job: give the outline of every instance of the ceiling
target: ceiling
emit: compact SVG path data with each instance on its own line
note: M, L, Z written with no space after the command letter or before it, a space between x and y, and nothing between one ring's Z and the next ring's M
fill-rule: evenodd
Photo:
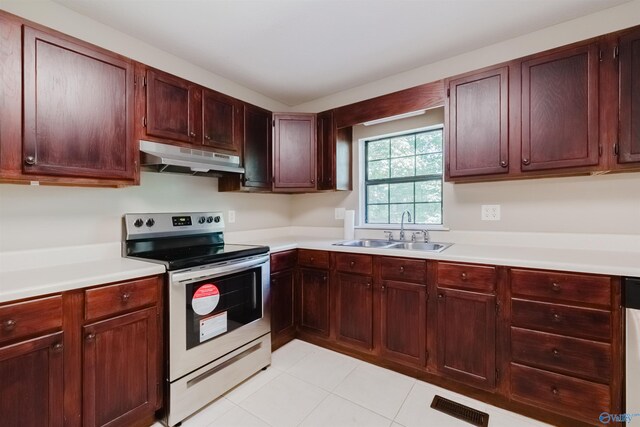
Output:
M287 105L294 106L501 41L624 3L629 0L53 0L60 4Z

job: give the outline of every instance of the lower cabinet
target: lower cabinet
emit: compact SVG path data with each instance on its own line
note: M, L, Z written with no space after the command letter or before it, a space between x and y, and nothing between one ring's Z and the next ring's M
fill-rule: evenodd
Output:
M0 347L0 413L2 418L1 425L8 427L37 426L61 427L64 425L63 401L64 385L63 365L64 361L63 340L63 332L58 332Z
M270 288L271 300L271 334L272 350L275 350L287 342L291 341L295 336L294 299L295 289L295 276L294 269L288 269L271 274L271 284Z
M335 301L336 313L336 341L340 344L360 350L369 351L373 350L373 290L371 277L337 272L334 276L334 287L336 291Z
M155 412L157 404L159 381L158 361L159 341L157 323L158 313L155 306L87 325L83 329L84 342L83 347L83 426L132 425L138 419Z
M307 268L300 268L298 287L296 294L296 305L298 308L296 311L297 322L299 330L305 332L324 337L328 337L330 333L330 297L329 272L323 269Z

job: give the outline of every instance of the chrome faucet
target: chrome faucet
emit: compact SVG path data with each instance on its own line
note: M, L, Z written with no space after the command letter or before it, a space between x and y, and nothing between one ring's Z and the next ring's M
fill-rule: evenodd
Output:
M406 221L411 222L412 221L411 214L409 211L410 210L405 210L402 214L401 221L401 225L399 239L402 241L404 241L405 237L404 226L404 219L406 213L408 217Z

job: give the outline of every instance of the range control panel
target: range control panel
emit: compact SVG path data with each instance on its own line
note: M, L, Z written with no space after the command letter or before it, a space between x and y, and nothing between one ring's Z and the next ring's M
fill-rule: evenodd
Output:
M194 213L138 213L126 214L124 217L125 237L127 240L153 237L186 235L207 233L224 231L224 224L223 217L221 212L196 212Z

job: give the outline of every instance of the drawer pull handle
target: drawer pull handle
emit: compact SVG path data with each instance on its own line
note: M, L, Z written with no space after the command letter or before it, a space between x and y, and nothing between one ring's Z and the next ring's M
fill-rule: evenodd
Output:
M61 342L57 343L52 347L53 351L58 352L60 352L63 348L64 347L63 343L59 343Z
M3 329L6 331L11 331L16 328L16 323L17 323L14 319L10 319L3 322Z
M400 266L400 272L404 274L405 271L404 266Z
M554 395L558 395L559 393L559 391L557 387L553 386L551 389L551 390Z
M127 303L129 300L131 296L132 295L128 292L126 292L121 295L121 299L123 303Z
M350 266L352 269L355 265L355 262L353 261L350 262Z
M553 282L552 285L552 290L555 292L559 292L560 290L560 284L556 282Z
M90 342L94 340L96 336L95 333L90 333L85 337L87 338L85 338L87 342Z
M562 319L560 315L556 313L555 312L552 316L553 321L556 322L560 322Z
M552 352L554 356L555 357L559 357L560 353L559 350L554 348L552 351Z
M461 275L461 279L464 281L468 280L467 279L467 274L466 272L462 272Z

